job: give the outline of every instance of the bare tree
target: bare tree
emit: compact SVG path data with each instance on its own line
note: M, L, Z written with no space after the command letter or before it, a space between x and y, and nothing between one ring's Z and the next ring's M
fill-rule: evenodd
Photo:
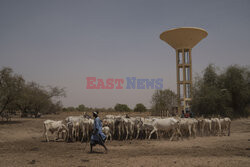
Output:
M174 114L173 111L174 113L173 109L177 106L177 95L172 91L168 89L164 90L156 90L152 97L152 114L155 115L161 115L159 116L167 115L167 113Z

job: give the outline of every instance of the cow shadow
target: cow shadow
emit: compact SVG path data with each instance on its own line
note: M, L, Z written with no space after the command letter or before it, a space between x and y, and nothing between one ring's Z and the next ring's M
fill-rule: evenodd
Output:
M60 140L62 139L56 140L52 140L54 139L51 140L48 142L45 140L41 140L40 142L45 143L64 143L62 142L68 143L64 140Z

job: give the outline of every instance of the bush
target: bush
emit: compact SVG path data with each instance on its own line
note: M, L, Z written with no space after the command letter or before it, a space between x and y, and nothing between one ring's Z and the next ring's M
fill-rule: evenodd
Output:
M141 103L138 104L137 103L134 109L134 112L146 112L147 110L145 106Z
M114 111L123 112L128 112L132 110L125 104L116 104L114 108L116 110Z
M86 105L80 104L77 109L79 111L85 111L86 107L84 106Z

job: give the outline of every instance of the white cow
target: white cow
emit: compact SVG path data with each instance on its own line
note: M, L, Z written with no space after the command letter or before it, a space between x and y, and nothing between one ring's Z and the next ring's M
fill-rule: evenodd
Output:
M158 119L154 119L152 124L154 128L151 132L149 136L149 140L150 139L152 134L155 132L156 132L157 138L157 140L159 136L158 134L158 130L163 130L167 133L172 130L173 132L172 137L171 135L170 141L172 141L172 140L174 136L174 135L178 136L178 133L182 138L182 135L179 128L179 121L176 119L171 117L171 118Z
M227 131L227 135L230 136L231 121L231 119L227 117L225 118L220 118L219 121L220 119L221 129L221 133L225 134Z
M69 131L73 134L71 134L69 135L71 140L75 141L79 140L83 141L83 136L85 136L85 132L87 131L83 131L86 129L83 129L83 124L84 120L89 119L84 116L85 115L82 115L78 116L70 116L65 119L65 120L67 123L71 122L72 126L72 130ZM82 134L82 138L80 140L80 135Z
M82 141L85 139L88 141L89 141L91 133L92 133L94 121L93 119L89 119L85 118L86 119L81 120L82 134L82 138L81 142Z
M105 118L110 119L114 119L115 117L115 115L106 115Z
M203 134L210 135L212 131L212 121L209 119L205 119L207 118L203 119L202 118L201 125L201 136L205 135Z
M83 119L85 118L81 115L79 116L69 116L64 120L67 122L79 122Z
M134 120L133 122L130 118L126 118L122 117L122 120L124 128L126 131L126 136L125 140L129 139L127 138L130 137L130 139L132 139L134 132Z
M140 127L140 130L144 131L146 136L145 137L145 138L149 138L150 131L151 132L154 128L153 123L154 119L150 118L141 118L142 124Z
M124 133L124 129L122 117L117 117L119 116L115 117L115 130L114 128L115 132L119 133L117 134L118 140L119 140L123 139L122 138L123 133L124 135L123 131Z
M212 130L214 135L218 135L216 134L221 135L221 124L219 118L211 118L212 126Z
M180 121L180 129L182 133L184 133L188 134L189 137L191 137L193 133L193 138L194 137L196 137L197 128L198 124L198 121L196 119L192 118L181 118L179 119Z
M68 130L67 126L62 122L64 121L45 120L47 121L44 121L44 131L43 136L46 137L46 141L49 142L48 133L49 130L52 134L55 132L57 132L57 138L55 138L55 140L59 138L59 133L65 130L67 134Z
M141 119L143 118L139 117L130 117L130 120L133 121L134 127L135 132L136 130L136 134L135 139L138 139L140 132L142 124L142 120Z

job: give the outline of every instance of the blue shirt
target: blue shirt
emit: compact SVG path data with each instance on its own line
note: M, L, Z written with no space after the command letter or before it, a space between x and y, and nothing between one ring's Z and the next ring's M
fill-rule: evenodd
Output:
M91 140L99 142L101 142L100 139L101 136L102 140L105 140L106 138L105 134L102 132L102 123L99 117L97 117L94 119L94 123L93 127L94 125L93 129L94 127L94 132L91 137Z

